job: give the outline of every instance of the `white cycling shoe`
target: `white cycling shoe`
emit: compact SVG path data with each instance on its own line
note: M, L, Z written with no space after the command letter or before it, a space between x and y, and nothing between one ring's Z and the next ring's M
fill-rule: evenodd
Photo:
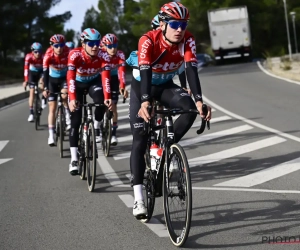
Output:
M147 214L147 209L143 200L139 200L134 202L133 211L133 215L138 219L142 219L146 218Z

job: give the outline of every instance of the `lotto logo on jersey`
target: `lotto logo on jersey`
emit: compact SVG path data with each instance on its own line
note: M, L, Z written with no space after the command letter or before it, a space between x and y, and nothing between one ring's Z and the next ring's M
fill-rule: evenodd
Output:
M73 62L78 56L80 56L81 53L80 52L76 52L74 53L70 56L70 58Z
M105 91L108 93L110 93L110 83L108 78L105 78Z
M179 68L183 62L184 61L181 61L177 63L172 62L170 63L166 62L163 64L157 64L153 66L153 69L162 69L164 71L169 71L174 70Z
M196 56L196 46L195 41L191 36L187 41L188 44L191 49L192 53Z
M83 74L81 73L94 74L99 72L99 68L95 69L96 68L88 68L86 69L82 67L80 67L77 69L78 73Z
M70 80L69 89L70 92L73 93L75 92L75 81L74 80Z
M63 64L54 64L53 67L58 69L62 69L67 67L67 65Z
M140 56L140 58L144 59L146 56L147 51L150 45L151 45L151 41L152 40L148 39L144 41L141 47Z

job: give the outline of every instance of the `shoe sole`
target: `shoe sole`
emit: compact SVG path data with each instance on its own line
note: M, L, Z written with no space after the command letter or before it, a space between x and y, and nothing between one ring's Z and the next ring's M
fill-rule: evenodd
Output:
M110 144L113 146L115 146L119 143L115 142Z
M147 215L145 214L138 214L140 215L136 215L135 218L138 220L147 219Z
M55 145L55 143L50 143L52 144L47 144L51 147L54 147Z
M72 176L74 176L79 175L78 170L73 170L69 172Z

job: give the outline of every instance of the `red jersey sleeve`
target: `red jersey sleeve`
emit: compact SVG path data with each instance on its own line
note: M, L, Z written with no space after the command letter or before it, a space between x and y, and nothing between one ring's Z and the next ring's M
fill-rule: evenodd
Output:
M76 73L78 60L80 60L81 54L80 50L73 50L69 53L68 58L68 65L67 78L68 92L70 100L70 101L75 100L76 100L76 82L75 84L76 77Z
M24 67L24 81L28 82L26 81L28 81L28 76L29 66L31 62L31 57L32 59L31 53L28 53L25 58Z
M110 67L107 63L103 62L101 68L102 68L101 77L103 89L104 97L105 100L110 99L111 99L110 82Z
M138 45L138 65L151 65L151 61L152 57L151 56L153 48L153 44L151 40L148 36L143 35L140 39Z
M119 63L118 72L118 76L120 84L120 88L123 89L124 89L126 84L125 79L126 68L125 55L122 51L118 51L118 56L119 60L118 65Z
M196 45L194 37L190 34L189 33L185 34L188 35L186 41L185 40L184 51L184 61L187 62L197 62L196 51Z

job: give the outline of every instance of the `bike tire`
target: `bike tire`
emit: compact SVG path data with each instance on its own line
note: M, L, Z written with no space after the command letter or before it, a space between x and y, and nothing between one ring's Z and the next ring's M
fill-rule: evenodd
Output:
M38 100L39 98L37 94L35 97L35 106L34 110L35 124L35 128L37 131L39 126L40 120L39 122L40 118L40 114L39 105L39 100Z
M63 136L64 130L64 125L63 127L64 122L63 115L64 117L63 109L61 105L59 108L58 106L59 112L59 117L60 115L59 124L59 144L60 158L63 158L63 146L64 134Z
M169 235L171 241L175 246L180 247L185 243L188 237L191 225L192 209L192 193L190 172L188 163L186 155L183 149L179 144L176 143L171 145L170 150L171 154L168 156L168 160L166 166L164 170L163 182L164 210L164 215ZM179 218L173 218L174 213L170 212L171 206L169 205L176 205L173 201L169 202L169 198L173 198L177 196L180 200L178 202L180 205L185 204L185 208L183 214L185 211L185 216L181 214ZM169 172L170 162L173 157L177 157L177 171ZM177 191L175 186L175 188L171 189L171 184L173 179L177 186ZM183 218L184 222L180 223L177 220ZM186 181L180 185L180 181L184 180L184 176ZM179 178L176 180L177 176Z
M141 220L143 223L147 223L151 220L153 213L155 205L155 188L156 172L154 171L148 170L145 177L143 185L143 191L147 209L147 216L145 219L141 219Z
M108 157L110 152L111 141L112 133L112 128L111 121L109 118L108 120L105 112L105 117L103 127L104 132L103 135L103 151L105 156Z
M92 122L91 121L88 125L88 130L86 144L86 166L87 182L89 191L92 192L94 191L96 176L96 150L97 150L95 134L94 126Z
M79 170L80 179L83 180L87 179L86 178L86 161L84 156L84 152L85 150L83 139L83 126L81 125L79 129L79 135L78 150L77 154L78 158Z
M59 137L60 127L59 129L60 124L59 121L60 117L59 113L59 109L56 110L55 119L55 144L58 145Z

